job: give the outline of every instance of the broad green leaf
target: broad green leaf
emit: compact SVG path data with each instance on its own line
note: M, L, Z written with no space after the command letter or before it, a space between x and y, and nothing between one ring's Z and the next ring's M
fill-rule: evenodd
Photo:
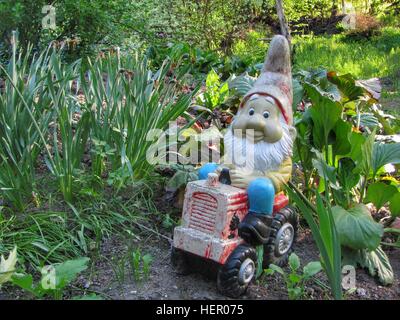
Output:
M365 141L361 146L361 151L360 156L359 154L360 159L358 159L360 164L360 171L364 176L368 178L369 175L372 167L372 156L374 147L375 135L375 131L374 131L369 135Z
M396 164L400 164L400 143L385 144L381 143L375 143L373 148L372 163L372 168L374 176L380 168L385 165L389 163Z
M379 246L383 232L383 226L373 220L367 208L364 204L357 204L357 205L347 210L339 206L333 206L332 211L341 245L354 249L365 249L374 250Z
M166 186L166 190L172 192L174 192L180 188L184 186L188 183L189 173L189 172L181 170L179 170L170 178Z
M304 95L304 89L300 82L296 79L293 79L292 83L293 89L293 101L292 105L293 111L295 111L297 107L302 100Z
M12 278L12 283L17 286L21 288L25 291L29 292L35 296L36 297L41 297L43 293L43 292L40 288L36 288L33 283L33 280L32 275L28 274L14 274Z
M244 96L253 86L256 80L256 78L254 78L246 74L245 75L239 76L235 78L229 82L229 89L231 89L235 91L240 96Z
M87 269L88 265L87 265L90 259L86 257L82 257L84 258L80 258L73 260L68 260L60 264L56 265L55 264L56 284L56 289L60 289L75 279L79 273Z
M339 181L340 186L347 192L351 190L358 182L360 177L356 174L353 172L356 167L356 165L354 161L350 158L341 158L338 163L338 172L337 176Z
M366 197L363 202L366 203L372 202L378 210L396 194L398 193L398 191L396 187L381 182L377 182L368 186Z
M300 267L300 260L298 256L294 253L292 253L289 257L289 265L292 270L295 271Z
M398 192L392 196L389 200L389 206L391 214L393 217L397 217L400 216L400 192Z
M355 161L359 160L361 156L361 149L366 139L361 133L356 132L352 131L350 134L349 139L351 146L351 150L348 156L354 160Z
M308 78L307 76L306 82L310 83L314 83L316 84L316 88L321 94L330 98L335 101L340 101L341 97L340 91L339 91L337 86L329 81L328 78L328 74L327 70L323 69L321 69L314 71L310 72Z
M344 155L348 154L351 150L351 144L349 139L351 132L351 124L342 120L343 119L339 119L336 124L335 128L334 129L335 136L335 140L332 144L333 152L336 155Z
M379 126L379 122L378 120L373 114L369 113L364 113L360 115L360 125L364 127L369 127L367 128L373 129Z
M340 118L342 110L342 106L338 103L325 96L322 95L314 86L309 84L305 84L304 88L305 88L312 102L312 106L310 109L312 119L314 124L313 131L313 137L315 145L321 150L325 147L327 147L329 135L335 126L337 122Z
M312 159L312 163L314 167L317 171L320 177L324 180L328 180L329 184L332 188L337 189L338 187L336 183L336 176L335 167L329 166L326 162L322 155L322 154L315 150L313 150L316 155L317 159ZM320 184L321 187L323 181L321 179ZM324 188L318 191L323 192Z
M310 262L305 266L303 268L303 273L306 278L309 278L320 272L322 270L322 266L320 262L318 261L312 261L314 262Z
M339 76L334 72L332 71L328 73L328 79L337 86L342 96L342 98L344 102L357 100L361 97L364 96L365 92L363 88L356 86L356 84L355 80L351 74L347 74Z

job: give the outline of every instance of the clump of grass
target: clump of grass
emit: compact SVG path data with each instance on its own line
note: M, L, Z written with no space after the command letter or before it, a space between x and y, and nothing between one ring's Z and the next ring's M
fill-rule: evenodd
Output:
M295 68L302 69L307 69L311 67L322 67L342 73L350 73L357 78L363 79L367 79L375 77L391 77L396 86L396 79L400 70L399 58L400 54L400 29L392 28L387 27L383 29L381 34L374 36L369 39L359 40L348 40L345 35L336 35L320 37L308 36L310 37L295 37L293 41L295 45ZM400 89L397 80L397 90Z

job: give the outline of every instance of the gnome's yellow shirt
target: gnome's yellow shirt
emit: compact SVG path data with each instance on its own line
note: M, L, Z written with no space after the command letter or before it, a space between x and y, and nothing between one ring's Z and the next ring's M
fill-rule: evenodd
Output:
M244 174L242 170L237 170L234 165L226 166L230 169L230 173L231 181L233 186L246 189L252 180L259 178L269 178L274 185L276 193L282 191L284 186L290 179L292 171L292 159L288 156L282 163L278 171L263 171L265 172L257 171L250 174ZM219 171L222 169L220 166Z
M286 184L290 179L292 172L292 161L290 157L285 160L282 163L278 171L274 171L268 172L265 173L265 177L269 178L273 183L275 188L276 192L278 192L282 191L284 184Z

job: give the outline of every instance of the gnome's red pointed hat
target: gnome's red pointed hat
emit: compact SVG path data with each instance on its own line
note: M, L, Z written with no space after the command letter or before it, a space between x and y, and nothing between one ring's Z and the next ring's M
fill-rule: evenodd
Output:
M250 89L243 99L241 106L242 106L249 100L251 96L257 95L267 96L271 97L279 107L282 114L289 126L293 124L293 118L292 103L293 99L292 82L290 55L290 50L288 42L284 36L276 35L272 39L260 76L256 81L252 89Z

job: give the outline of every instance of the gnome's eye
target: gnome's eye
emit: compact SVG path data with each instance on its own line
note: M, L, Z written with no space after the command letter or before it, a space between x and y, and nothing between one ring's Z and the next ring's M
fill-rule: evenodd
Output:
M268 111L265 111L263 114L264 118L269 118L270 115Z
M249 111L249 114L250 116L254 115L255 111L252 107Z

